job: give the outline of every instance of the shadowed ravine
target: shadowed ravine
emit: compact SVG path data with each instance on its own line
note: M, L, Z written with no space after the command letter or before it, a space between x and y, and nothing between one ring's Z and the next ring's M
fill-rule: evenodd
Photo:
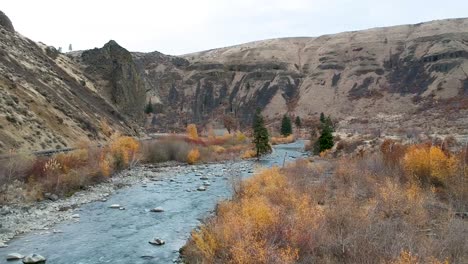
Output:
M286 162L293 160L304 155L303 150L304 141L291 144L276 146L273 154L266 156L259 162L249 161L201 166L195 171L189 167L187 173L169 174L163 177L161 181L149 182L145 188L140 184L118 191L105 202L95 202L82 206L79 212L80 216L79 222L69 221L56 226L54 230L60 230L60 233L46 232L29 234L10 241L8 248L0 249L0 258L3 262L8 253L17 252L23 254L38 253L48 258L47 263L60 264L69 264L120 263L124 264L133 263L171 263L177 261L179 248L184 245L192 229L199 225L201 219L209 215L214 209L217 202L231 195L231 174L240 174L244 177L249 177L257 166L270 167L274 165L282 165L286 153ZM211 184L206 191L196 191L197 187L202 185L203 181L198 178L200 174L208 177ZM166 241L165 246L153 246L147 242L156 236ZM153 213L148 210L158 206L163 207L165 211L161 213ZM119 204L127 210L109 209L110 204ZM18 261L8 263L22 263Z

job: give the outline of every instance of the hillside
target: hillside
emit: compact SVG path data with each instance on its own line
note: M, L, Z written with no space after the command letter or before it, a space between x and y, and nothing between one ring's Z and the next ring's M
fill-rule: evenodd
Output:
M98 88L100 85L90 78L80 66L69 57L46 45L32 41L15 32L11 22L4 14L0 12L0 149L0 153L4 153L11 149L30 151L70 147L82 140L105 141L112 132L118 131L125 134L136 134L131 124L114 106L101 96Z
M284 113L302 117L304 121L316 119L321 111L340 120L339 130L364 133L377 129L391 133L412 133L416 130L423 130L430 133L464 135L468 134L468 19L450 19L417 24L373 29L314 37L271 39L179 56L170 56L157 52L145 53L128 51L114 41L110 41L101 48L64 54L42 43L36 43L17 33L8 17L0 13L0 127L0 152L12 149L38 150L71 146L82 139L105 142L111 133L118 131L124 134L136 135L138 128L144 125L143 109L148 101L154 104L155 114L145 121L158 131L182 130L189 123L205 124L222 118L226 114L234 114L243 126L249 126L255 108L261 108L269 124L276 124Z
M350 123L362 123L367 127L377 123L378 127L398 128L403 124L408 128L423 127L438 133L449 133L443 129L448 127L450 132L467 133L463 130L457 131L453 128L466 128L468 84L468 19L451 19L425 23L327 35L314 38L288 38L267 40L189 54L177 58L155 53L133 53L136 63L141 67L153 102L161 102L166 112L160 117L175 120L175 112L189 120L200 122L224 112L233 112L247 125L255 108L260 107L269 120L275 120L286 112L303 118L316 117L321 111L344 120L342 124L350 127ZM454 110L449 119L446 114L450 110Z

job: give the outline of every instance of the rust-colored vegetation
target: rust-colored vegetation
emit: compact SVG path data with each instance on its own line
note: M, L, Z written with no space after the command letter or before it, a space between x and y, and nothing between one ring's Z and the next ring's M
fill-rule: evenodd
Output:
M236 193L232 200L221 202L214 217L207 219L201 227L193 232L191 238L182 251L187 263L462 263L468 259L468 226L465 219L458 212L466 212L468 203L466 152L451 153L434 146L426 145L405 146L388 140L382 146L380 152L315 163L301 160L282 169L273 168L259 173L235 187Z

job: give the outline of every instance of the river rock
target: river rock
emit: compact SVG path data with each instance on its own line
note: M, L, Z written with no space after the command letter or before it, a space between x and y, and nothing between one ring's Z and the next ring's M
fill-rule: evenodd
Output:
M57 201L59 199L58 195L49 193L45 193L44 195L44 199L45 198L52 201Z
M199 186L197 189L197 191L206 191L206 187L204 186Z
M200 176L200 180L206 180L210 179L206 176L202 176L201 178Z
M211 185L210 182L206 181L202 183L204 184L202 185L206 186L210 186Z
M32 254L23 258L23 263L28 264L40 263L44 263L46 262L46 258L40 255L36 254Z
M8 247L8 245L2 242L0 242L0 248L4 248Z
M80 215L78 214L74 214L70 217L75 218L80 218Z
M67 211L72 209L72 207L68 205L61 205L63 206L59 206L58 211L62 211L60 212L64 211Z
M121 205L119 204L113 204L109 206L109 208L114 209L120 209L121 207Z
M149 241L150 244L160 246L165 244L165 241L161 239L157 238L156 238L151 241Z
M164 212L164 209L161 207L157 207L150 209L150 212Z
M24 256L18 253L11 253L6 256L6 260L10 261L12 260L16 260L23 259L24 257Z

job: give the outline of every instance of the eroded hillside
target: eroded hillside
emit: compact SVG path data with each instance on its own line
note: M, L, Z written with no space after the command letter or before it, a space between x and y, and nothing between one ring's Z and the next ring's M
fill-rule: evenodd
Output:
M343 33L312 38L289 38L260 41L224 48L189 54L176 58L157 53L134 53L134 59L140 68L153 102L159 102L163 105L159 120L188 121L202 122L221 113L233 112L247 125L255 108L260 107L271 121L287 112L306 118L325 112L344 120L344 124L363 124L367 127L374 125L398 129L403 124L408 127L424 127L440 133L445 127L456 133L462 133L467 124L468 68L468 19L452 19L418 24Z
M135 134L135 131L120 112L100 95L97 84L69 57L52 48L40 43L36 43L24 37L15 31L9 19L1 12L0 17L0 145L0 152L5 153L10 149L30 151L68 147L72 146L81 140L105 141L115 130L125 134Z

